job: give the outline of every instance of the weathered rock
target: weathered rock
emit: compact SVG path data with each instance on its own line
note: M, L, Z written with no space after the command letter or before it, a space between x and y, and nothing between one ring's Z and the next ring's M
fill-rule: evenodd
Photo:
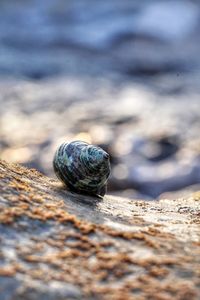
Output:
M185 299L199 299L200 295L200 193L197 192L186 199L166 200L145 202L110 196L106 196L103 200L71 193L65 189L58 181L46 177L34 170L1 161L0 168L0 298L4 300L19 299L57 299Z

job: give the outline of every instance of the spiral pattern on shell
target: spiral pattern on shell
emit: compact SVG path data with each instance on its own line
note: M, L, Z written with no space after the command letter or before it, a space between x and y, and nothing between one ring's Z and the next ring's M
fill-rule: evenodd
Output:
M73 191L80 193L93 195L98 196L104 196L106 192L106 185L110 172L110 167L109 154L99 147L92 145L82 141L75 141L68 143L64 143L60 145L55 154L53 162L54 170L58 178Z

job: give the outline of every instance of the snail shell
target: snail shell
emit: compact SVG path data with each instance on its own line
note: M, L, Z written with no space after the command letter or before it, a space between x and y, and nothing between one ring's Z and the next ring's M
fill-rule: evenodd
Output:
M82 141L75 141L68 143L64 143L60 145L55 154L53 162L54 170L58 178L73 191L79 193L88 194L96 196L104 196L106 192L106 185L110 172L110 167L109 154L99 147L92 145Z

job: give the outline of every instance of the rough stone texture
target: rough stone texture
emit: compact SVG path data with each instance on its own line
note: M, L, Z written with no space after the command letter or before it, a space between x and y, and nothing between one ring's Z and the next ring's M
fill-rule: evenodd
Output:
M56 299L157 299L161 300L174 299L200 299L200 193L192 194L190 198L172 200L146 201L107 196L102 200L71 193L65 189L58 181L46 177L34 170L0 161L0 294L2 300L20 299Z

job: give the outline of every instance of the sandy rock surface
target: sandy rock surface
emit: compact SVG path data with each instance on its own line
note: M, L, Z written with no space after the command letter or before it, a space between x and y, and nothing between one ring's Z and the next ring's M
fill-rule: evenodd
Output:
M33 169L27 169L21 166L0 161L0 250L0 292L2 299L54 299L164 299L195 300L200 298L200 225L199 221L200 213L200 195L198 191L187 198L153 201L134 200L107 195L101 200L68 192L58 181L44 176Z

